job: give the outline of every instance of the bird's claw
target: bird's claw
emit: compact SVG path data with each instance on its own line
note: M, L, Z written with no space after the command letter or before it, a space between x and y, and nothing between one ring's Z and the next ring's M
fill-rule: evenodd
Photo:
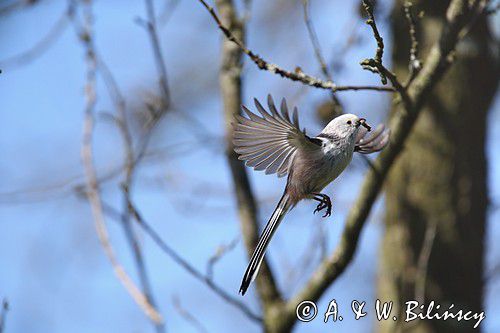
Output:
M322 210L326 208L325 214L322 216L325 217L331 216L331 212L332 206L330 198L326 195L320 195L321 199L316 199L321 202L318 204L316 208L313 212L313 214Z
M331 216L331 203L329 206L328 205L324 215L323 216L324 218L327 217Z

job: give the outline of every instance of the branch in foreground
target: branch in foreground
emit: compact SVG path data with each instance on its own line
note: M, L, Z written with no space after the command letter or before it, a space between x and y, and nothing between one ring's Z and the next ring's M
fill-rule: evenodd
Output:
M407 20L409 27L409 33L411 41L410 53L409 64L409 74L404 86L407 87L415 77L418 72L421 68L421 62L418 58L418 54L419 44L417 38L416 25L417 25L415 17L412 12L413 4L407 0L403 5L405 16Z
M376 52L374 59L376 61L380 63L382 63L383 54L384 48L384 44L383 39L380 34L376 25L375 19L374 16L374 10L373 3L369 0L363 0L363 5L368 15L368 20L365 22L372 28L375 39L377 43L377 47Z
M375 57L371 59L373 63L383 67L382 60L384 48L384 44L383 39L380 34L377 27L374 16L374 12L373 3L369 0L363 0L362 4L364 8L368 15L368 19L366 22L372 29L374 37L377 43L377 47ZM387 79L384 73L379 70L378 67L366 62L366 60L361 63L363 68L372 72L380 74L381 81L384 86L387 82Z
M395 74L393 73L383 65L382 59L384 47L383 39L380 35L377 27L373 10L374 10L372 2L369 0L363 0L363 5L367 13L369 18L366 22L372 29L374 37L377 43L377 50L374 58L366 59L360 62L363 69L367 70L380 75L383 84L386 84L388 79L393 87L399 94L404 104L404 108L408 110L412 108L412 102L407 93L406 87L401 84Z
M262 58L246 47L244 43L238 38L224 25L222 23L212 7L204 0L199 0L209 12L221 31L223 32L227 39L236 44L242 51L245 54L256 64L259 69L268 71L271 73L280 75L282 77L308 85L317 88L329 90L333 92L351 90L364 90L387 91L391 92L394 90L388 87L368 86L338 86L334 83L330 81L324 81L305 73L301 70L291 71L284 69L275 64L272 64Z

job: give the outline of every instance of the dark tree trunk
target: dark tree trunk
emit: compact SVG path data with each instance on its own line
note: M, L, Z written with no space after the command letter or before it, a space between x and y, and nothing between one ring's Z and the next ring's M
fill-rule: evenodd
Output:
M432 299L441 305L441 312L454 303L456 309L483 311L484 237L488 199L487 184L487 163L485 153L485 141L487 125L487 112L496 91L499 76L498 65L491 50L494 45L485 18L480 18L467 38L459 44L456 53L456 62L434 91L422 113L408 141L404 151L392 169L387 183L385 233L382 243L378 294L381 300L395 300L394 309L402 310L397 320L380 321L377 329L382 332L406 331L423 332L470 332L475 321L438 320L428 321L417 320L404 324L405 302L409 300L425 301L427 305ZM445 18L445 10L449 1L414 1L415 10L423 10L425 15L419 24L419 38L422 56L438 36ZM410 42L407 22L403 16L402 0L397 0L392 14L392 26L394 43L393 54L394 70L399 77L407 77Z

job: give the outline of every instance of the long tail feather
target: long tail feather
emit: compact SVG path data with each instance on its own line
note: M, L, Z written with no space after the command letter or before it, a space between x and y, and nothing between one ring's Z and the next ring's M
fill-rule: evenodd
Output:
M273 235L283 218L290 208L289 196L285 191L269 220L259 239L258 243L253 253L243 278L239 292L244 295L252 281L254 280L257 275L268 245Z

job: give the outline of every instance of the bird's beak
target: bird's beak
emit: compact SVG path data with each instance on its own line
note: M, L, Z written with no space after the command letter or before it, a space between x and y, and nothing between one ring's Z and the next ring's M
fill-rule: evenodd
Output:
M358 120L356 125L357 125L358 128L361 125L367 129L369 131L371 131L371 127L366 123L366 119L364 118L362 118Z

